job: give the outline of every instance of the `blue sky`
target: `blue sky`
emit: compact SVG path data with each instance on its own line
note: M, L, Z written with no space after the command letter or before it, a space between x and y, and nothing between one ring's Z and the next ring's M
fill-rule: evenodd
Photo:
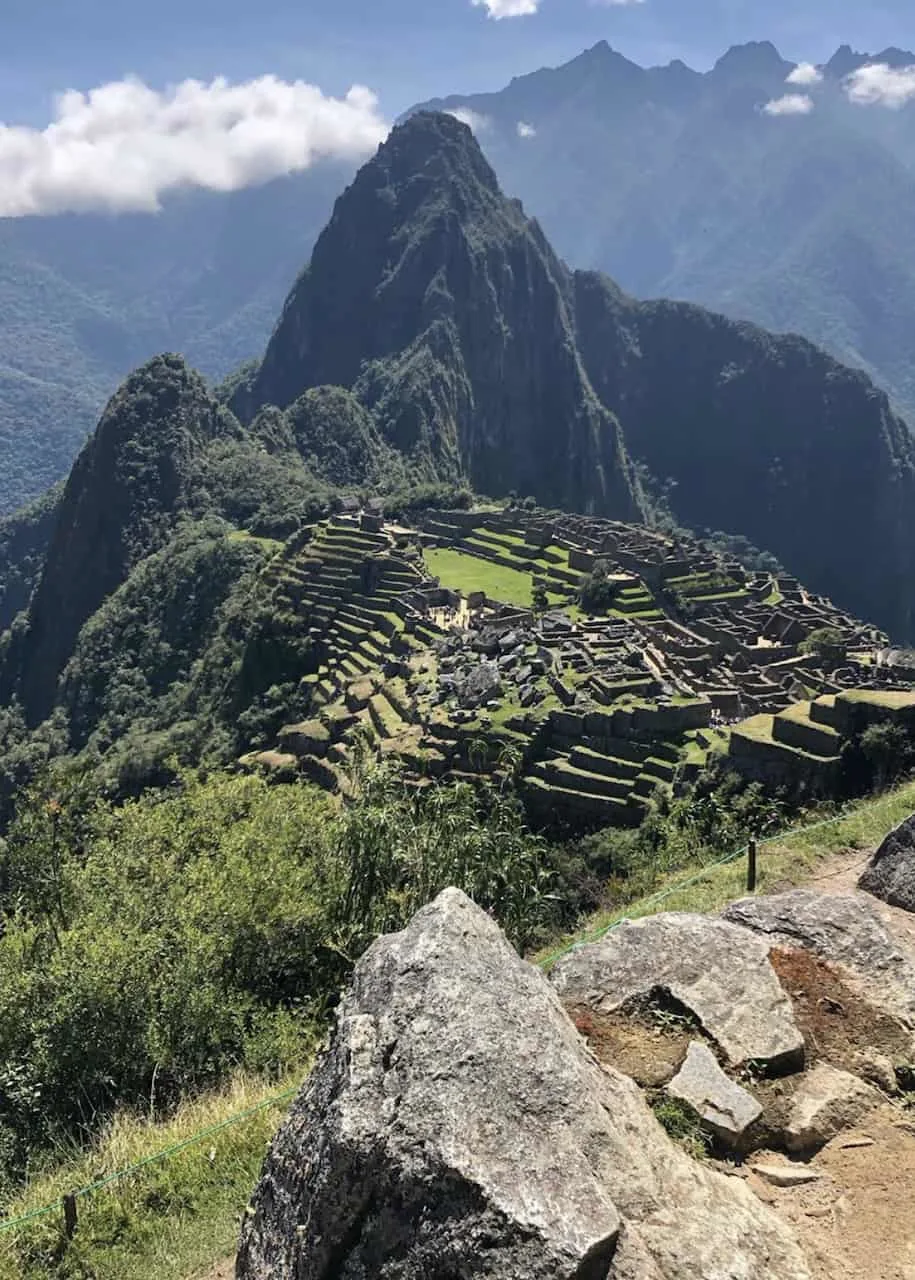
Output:
M235 80L272 72L284 78L304 77L337 94L358 81L378 91L383 111L391 117L418 100L439 94L501 87L512 75L563 61L601 38L641 62L665 62L677 56L698 67L709 65L730 43L757 38L772 38L788 58L822 60L842 41L872 51L890 44L915 47L915 4L910 0L645 0L627 5L585 0L541 0L537 14L494 21L467 0L244 0L158 0L148 5L126 0L3 0L2 49L0 53L0 120L38 125L46 121L50 96L69 87L85 89L132 72L158 86L190 76L206 79L221 73Z
M770 38L792 61L825 61L842 42L873 54L891 44L915 49L914 0L259 0L153 0L0 0L0 217L90 210L155 212L169 193L188 186L230 191L333 159L355 165L373 152L395 118L412 104L435 96L499 89L513 76L566 61L602 38L644 66L680 58L699 70L707 68L734 43ZM915 70L880 90L915 97Z

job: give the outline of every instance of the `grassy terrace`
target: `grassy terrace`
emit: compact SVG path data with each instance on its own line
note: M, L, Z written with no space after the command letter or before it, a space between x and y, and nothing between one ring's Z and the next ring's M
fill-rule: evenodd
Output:
M490 600L530 609L532 601L532 578L529 573L496 564L450 548L436 548L425 551L425 560L429 572L440 580L441 585L466 596L477 591L483 591ZM548 592L549 604L562 604L566 598L556 593Z
M915 693L907 691L846 690L841 694L842 701L860 704L866 704L898 710L915 706Z

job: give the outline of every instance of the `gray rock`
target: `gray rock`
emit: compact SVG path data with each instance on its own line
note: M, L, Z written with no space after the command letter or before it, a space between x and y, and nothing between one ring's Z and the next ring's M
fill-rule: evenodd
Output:
M243 1280L535 1280L809 1280L810 1273L790 1228L763 1206L743 1183L696 1164L666 1137L632 1081L597 1064L541 974L518 958L490 918L456 890L447 890L401 933L376 941L358 965L330 1044L273 1142L243 1228L236 1275Z
M740 1145L746 1131L762 1114L763 1108L755 1098L723 1072L716 1058L704 1043L694 1040L690 1045L684 1062L679 1072L667 1086L668 1093L688 1104L714 1134L727 1144L736 1147Z
M631 1001L647 998L660 989L688 1008L734 1066L755 1060L779 1067L801 1066L805 1047L789 1002L768 960L768 947L745 930L712 917L677 913L666 913L620 925L599 941L574 951L557 963L550 977L567 1007L588 1006L603 1012L615 1012Z
M527 708L537 704L544 700L544 693L534 685L529 685L521 690L519 700L522 708Z
M740 900L732 904L722 913L725 920L764 935L771 946L793 946L810 950L842 968L850 984L873 1005L900 1019L908 1026L915 1026L915 957L892 937L871 905L863 897L854 895L831 895L801 889L779 894Z
M890 904L915 913L915 815L912 815L888 834L879 847L869 865L859 880L857 887Z
M874 1088L850 1073L837 1069L826 1063L820 1063L803 1076L793 1096L785 1131L785 1140L788 1150L797 1153L817 1150L845 1129L852 1128L881 1101L880 1095Z
M502 689L496 662L482 661L471 668L467 674L457 684L456 688L461 705L465 708L475 708L502 694Z
M820 1181L823 1175L816 1170L803 1165L777 1165L757 1163L750 1165L751 1171L768 1183L775 1186L784 1188L804 1185Z

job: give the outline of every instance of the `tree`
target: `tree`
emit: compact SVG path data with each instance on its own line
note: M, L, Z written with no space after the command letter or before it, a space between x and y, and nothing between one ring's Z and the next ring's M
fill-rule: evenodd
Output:
M535 613L542 614L549 608L549 602L546 587L542 579L532 577L532 606Z
M582 577L579 588L579 598L582 608L591 613L606 613L611 608L617 592L617 585L610 579L608 566L605 561L597 560L589 574Z
M837 628L825 627L814 631L799 645L799 650L802 654L815 656L832 665L837 665L846 659L846 646L843 635Z

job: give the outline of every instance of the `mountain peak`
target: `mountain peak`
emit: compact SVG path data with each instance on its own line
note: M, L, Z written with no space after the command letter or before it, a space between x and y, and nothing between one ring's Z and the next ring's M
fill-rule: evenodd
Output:
M753 74L783 77L790 71L792 64L784 60L775 45L769 41L756 41L733 46L717 61L712 74L724 73L740 75Z
M877 54L863 53L855 51L847 44L843 44L836 52L827 64L825 69L828 77L832 79L843 79L863 67L872 64L883 64L896 69L915 65L915 53L895 47L889 47Z

